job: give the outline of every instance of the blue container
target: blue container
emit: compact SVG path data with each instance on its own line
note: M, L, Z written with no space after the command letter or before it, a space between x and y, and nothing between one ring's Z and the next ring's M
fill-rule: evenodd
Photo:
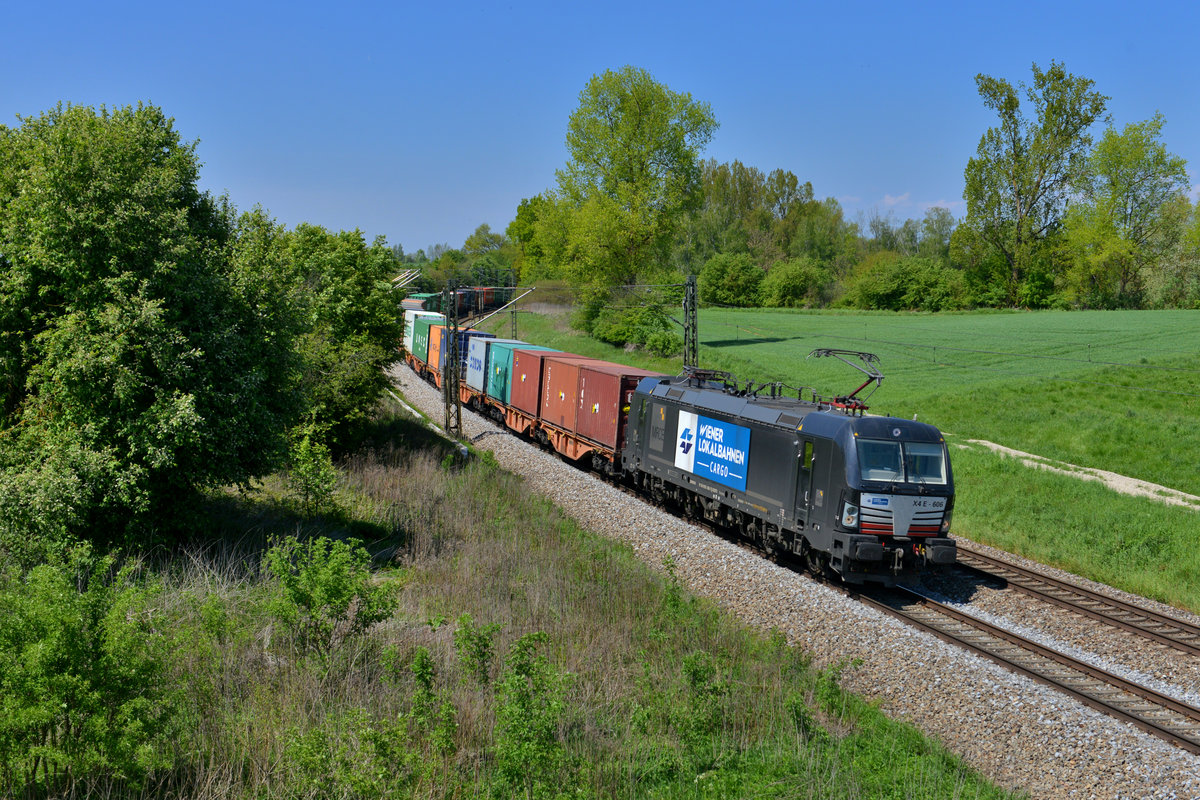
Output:
M466 384L478 392L486 392L489 371L488 366L490 355L490 351L496 344L511 344L527 347L531 346L521 340L473 337L468 346L468 355L466 365Z
M475 338L492 339L496 338L494 334L470 329L459 329L457 337L458 352L460 375L464 374L466 369L470 342ZM439 357L438 369L444 374L448 348L443 345Z

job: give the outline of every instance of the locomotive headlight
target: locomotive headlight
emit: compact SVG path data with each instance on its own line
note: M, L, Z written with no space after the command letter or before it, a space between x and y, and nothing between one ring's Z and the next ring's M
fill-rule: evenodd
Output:
M945 512L941 526L941 533L946 535L949 531L951 523L952 512L948 510Z
M841 523L846 527L853 528L858 526L859 516L859 507L848 503L844 503L841 518Z

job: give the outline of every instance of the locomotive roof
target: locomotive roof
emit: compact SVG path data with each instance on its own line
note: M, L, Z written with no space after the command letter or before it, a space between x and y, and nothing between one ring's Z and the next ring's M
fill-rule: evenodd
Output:
M638 385L638 391L658 397L668 398L687 406L732 417L793 429L801 428L807 432L832 438L842 433L877 438L894 438L893 429L900 427L908 440L941 441L941 434L934 426L919 422L888 417L851 416L817 404L791 397L762 397L728 392L721 384L695 381L680 377L672 378L646 378Z

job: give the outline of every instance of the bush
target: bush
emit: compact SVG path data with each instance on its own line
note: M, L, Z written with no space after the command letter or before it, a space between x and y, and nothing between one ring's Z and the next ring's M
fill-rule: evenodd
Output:
M672 323L661 302L649 301L645 305L625 308L606 308L598 312L590 330L591 334L597 339L618 346L638 346L665 358L682 351L682 338L672 330Z
M763 305L771 307L809 307L821 305L831 282L831 277L829 272L812 259L806 257L790 259L776 263L769 271L762 283L760 294Z
M497 775L504 788L519 790L526 797L552 796L554 787L558 786L564 760L564 748L558 737L558 727L564 710L563 695L565 678L553 669L544 655L538 653L538 648L548 642L548 635L538 632L524 635L511 646L506 663L506 670L498 690L495 739Z
M292 773L290 796L320 798L343 797L366 798L389 798L407 793L416 779L419 757L406 747L406 736L398 720L379 719L360 708L353 708L330 715L319 724L304 731L292 729L285 745L286 763Z
M471 676L479 686L487 686L489 682L494 649L494 636L502 627L496 623L480 626L476 625L472 617L465 613L458 618L458 622L453 638L464 681Z
M275 541L264 557L264 567L275 579L276 585L270 608L273 615L290 634L293 642L302 653L314 653L327 665L330 656L343 641L362 633L372 625L389 617L398 603L391 585L372 583L369 567L370 556L359 541L337 541L321 537L300 541L295 536Z
M864 268L855 275L847 294L848 301L855 306L863 309L938 311L966 308L967 294L962 273L933 260L917 257L898 257L889 253L882 253L864 263Z
M93 557L88 547L80 545L64 560L36 567L22 576L14 568L0 576L0 795L11 797L26 794L72 794L78 781L113 780L137 786L151 770L171 766L179 707L176 692L166 681L167 641L154 624L150 606L160 593L158 584L138 585L132 565L117 569L114 556Z
M753 260L749 254L743 253L735 254L723 253L711 257L701 269L698 280L699 295L701 302L735 306L757 306L759 301L759 288L763 282L765 273Z
M304 513L313 514L332 503L337 481L337 474L328 448L315 435L311 425L304 428L300 437L292 447L288 480L295 495Z

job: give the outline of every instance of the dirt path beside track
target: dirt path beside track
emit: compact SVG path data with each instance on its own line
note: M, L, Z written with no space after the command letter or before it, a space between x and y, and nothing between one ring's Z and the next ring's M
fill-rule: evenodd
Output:
M1112 490L1126 495L1145 497L1169 504L1200 510L1200 496L1185 493L1177 490L1099 469L1078 466L1009 448L986 440L968 439L968 444L981 446L1020 461L1027 466L1071 476L1079 479L1100 482Z

